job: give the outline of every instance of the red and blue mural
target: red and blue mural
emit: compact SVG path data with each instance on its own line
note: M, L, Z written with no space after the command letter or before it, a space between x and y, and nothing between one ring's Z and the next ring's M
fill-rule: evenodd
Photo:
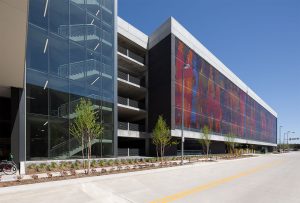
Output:
M186 129L198 131L206 125L216 134L225 134L232 133L241 138L272 143L276 143L277 118L263 107L211 65L198 55L191 49L178 39L176 37L175 56L176 73L175 106L175 120L177 129L181 127L182 97L182 69L185 64L190 64L190 68L184 70L184 125Z

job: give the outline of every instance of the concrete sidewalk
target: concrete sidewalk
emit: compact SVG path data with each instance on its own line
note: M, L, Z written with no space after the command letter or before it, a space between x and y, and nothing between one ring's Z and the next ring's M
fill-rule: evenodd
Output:
M49 203L58 202L103 202L107 203L114 202L120 203L125 202L149 202L196 188L202 185L206 185L217 180L221 180L227 177L234 177L238 174L244 173L249 170L270 163L284 161L279 165L273 166L246 176L227 182L206 190L185 196L181 199L177 199L175 202L227 202L262 202L259 198L267 202L278 202L277 199L282 200L281 194L289 187L289 193L293 196L285 197L288 202L297 202L293 197L300 198L299 191L295 192L295 188L300 188L300 177L297 173L293 173L293 178L289 177L286 180L287 174L300 169L299 158L300 160L300 153L291 153L287 154L262 155L255 157L233 160L224 160L216 162L200 163L189 165L127 173L76 179L11 187L0 189L0 202L18 201L22 203L43 202ZM279 180L282 185L277 185Z

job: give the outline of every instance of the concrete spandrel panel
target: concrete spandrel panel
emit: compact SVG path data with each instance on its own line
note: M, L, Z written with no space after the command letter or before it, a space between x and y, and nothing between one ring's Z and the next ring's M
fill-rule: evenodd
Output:
M0 3L0 61L0 86L10 87L14 87L23 88L24 84L25 57L26 42L27 22L28 0L1 0Z

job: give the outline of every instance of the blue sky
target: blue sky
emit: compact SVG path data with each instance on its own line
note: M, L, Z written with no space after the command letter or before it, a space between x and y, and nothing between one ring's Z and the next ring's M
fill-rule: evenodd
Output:
M130 23L145 33L150 34L162 23L170 16L174 17L204 45L264 100L279 114L278 125L283 125L283 132L289 130L297 132L293 136L300 137L300 18L300 0L294 0L183 0L119 0L118 7L119 16L123 18Z

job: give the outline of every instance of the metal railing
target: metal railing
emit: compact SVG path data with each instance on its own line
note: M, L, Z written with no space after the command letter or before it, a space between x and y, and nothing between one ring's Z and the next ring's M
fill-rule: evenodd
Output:
M142 79L134 77L130 75L129 76L129 82L131 82L135 84L137 84L143 86L144 86L143 81Z
M145 109L145 104L141 102L127 98L126 98L119 96L118 97L118 103L121 104L137 108L144 109Z
M79 141L75 138L71 138L71 139L65 141L55 146L51 149L50 148L49 155L51 157L55 157L64 155L68 155L70 150L71 152L72 150L77 148L81 146L80 145Z
M118 148L118 156L139 156L140 154L140 149L136 148Z
M94 75L104 74L112 76L113 74L113 68L109 65L100 62L94 59L89 59L87 60L75 62L69 64L61 65L59 67L58 73L60 77L67 77L74 80L89 76ZM100 69L101 65L102 63L102 69ZM103 71L101 72L98 71Z
M119 78L135 84L145 87L145 77L139 78L133 76L129 74L125 73L121 71L118 71L118 76ZM127 68L119 65L119 69L125 69L125 70L129 68Z
M128 75L130 75L119 71L118 71L118 78L128 81Z
M123 54L143 64L145 64L145 58L135 53L128 49L121 46L118 46L118 51Z
M129 105L129 99L127 98L122 97L118 96L118 103L121 104L125 105Z
M128 123L126 122L118 122L118 129L123 130L128 130L129 128L128 127Z
M140 124L129 123L129 130L136 131L140 131L144 132L145 130L145 126Z
M127 52L128 49L125 48L121 46L118 46L118 51L123 54L127 56L128 55Z
M145 130L145 126L140 124L125 122L118 122L118 129L122 130L126 130L137 131L144 132Z

